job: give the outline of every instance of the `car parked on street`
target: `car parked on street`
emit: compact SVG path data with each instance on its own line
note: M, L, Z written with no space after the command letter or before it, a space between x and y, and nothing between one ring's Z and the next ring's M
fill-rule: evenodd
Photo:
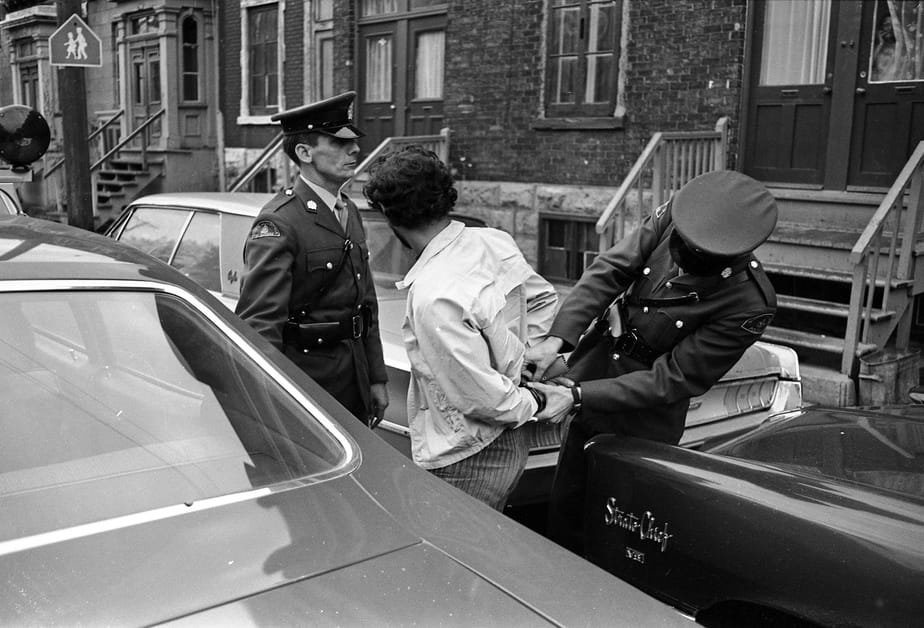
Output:
M0 625L150 625L164 622L199 625L594 625L682 626L689 619L416 467L369 430L291 362L193 280L136 249L76 228L23 216L0 217L0 447L0 571Z
M129 243L184 272L220 297L233 310L244 271L243 246L255 216L272 195L243 193L167 193L146 196L131 202L106 232L110 237ZM772 414L801 406L802 396L798 358L792 349L760 341L751 347L729 373L707 393L691 401L682 445L696 448L711 439L726 438L755 426ZM390 404L378 431L383 438L410 457L409 430L407 426L406 403L410 369L401 334L406 295L394 287L414 262L378 212L362 211L378 298L380 330L389 377ZM524 476L509 503L513 506L546 501L560 445L559 426L531 422L531 453ZM469 225L483 224L475 218L460 216Z
M586 508L588 556L593 562L711 626L920 626L924 604L924 405L898 405L885 407L837 408L813 407L785 413L745 435L703 452L638 440L597 437L588 446L590 477Z

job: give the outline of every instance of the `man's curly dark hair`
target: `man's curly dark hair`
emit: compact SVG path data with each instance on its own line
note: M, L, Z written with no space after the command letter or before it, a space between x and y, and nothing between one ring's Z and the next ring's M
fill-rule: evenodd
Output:
M448 168L433 151L413 145L379 158L370 169L370 178L362 190L373 208L382 212L393 225L413 229L433 223L448 215L453 208L458 195Z

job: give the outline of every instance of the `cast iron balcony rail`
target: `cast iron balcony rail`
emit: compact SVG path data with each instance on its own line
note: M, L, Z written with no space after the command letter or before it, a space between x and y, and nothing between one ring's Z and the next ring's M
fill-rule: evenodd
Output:
M924 201L924 143L920 141L852 249L849 262L853 265L853 277L841 370L845 374L852 375L855 370L859 343L883 347L894 334L894 346L900 350L907 349L910 342L914 296L924 293L924 285L916 276L917 245L922 235L921 223ZM876 329L873 314L885 310L897 311L897 316L891 317L889 327Z
M691 179L709 171L724 169L726 164L728 117L723 117L718 120L714 131L672 132L658 132L654 134L596 223L596 231L599 235L599 247L601 251L606 250L625 235L631 227L641 222L642 217L668 200L670 196ZM633 209L628 201L634 196L636 201Z

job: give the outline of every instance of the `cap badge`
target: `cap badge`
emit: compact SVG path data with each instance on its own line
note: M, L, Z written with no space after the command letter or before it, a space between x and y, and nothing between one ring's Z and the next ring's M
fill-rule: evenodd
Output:
M732 269L730 267L726 267L720 272L722 279L726 279L730 277L732 273Z

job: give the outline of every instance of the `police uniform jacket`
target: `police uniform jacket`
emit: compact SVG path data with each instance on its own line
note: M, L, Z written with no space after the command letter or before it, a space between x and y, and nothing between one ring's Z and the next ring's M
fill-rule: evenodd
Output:
M279 193L260 211L243 250L246 270L236 312L356 414L361 409L368 413L371 408L369 385L387 381L378 324L378 309L364 230L356 205L348 200L348 222L345 230L321 198L299 177L295 186ZM293 315L300 323L342 322L346 326L357 314L364 317L364 331L360 338L343 340L307 348L284 342L284 325Z
M708 391L737 361L747 348L758 339L776 311L776 295L758 260L748 253L711 276L683 275L669 252L669 237L673 228L669 203L657 208L633 233L602 254L589 266L564 303L549 333L564 340L566 349L573 348L593 317L599 315L616 297L623 296L621 310L624 330L634 332L649 350L649 356L638 357L627 351L620 355L606 335L586 358L574 365L572 375L581 385L584 406L577 420L587 433L615 433L677 444L681 437L690 398Z

